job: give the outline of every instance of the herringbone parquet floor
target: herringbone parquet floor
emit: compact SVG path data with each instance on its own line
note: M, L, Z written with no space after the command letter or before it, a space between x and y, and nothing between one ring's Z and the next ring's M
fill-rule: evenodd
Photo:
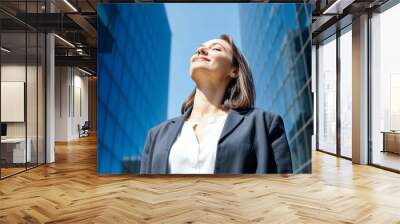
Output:
M90 137L82 140L56 146L56 163L39 167L24 173L0 181L0 223L180 223L386 223L400 223L400 175L368 166L353 165L351 162L318 152L313 153L313 174L287 177L275 176L179 176L149 177L100 175L96 175L96 137Z

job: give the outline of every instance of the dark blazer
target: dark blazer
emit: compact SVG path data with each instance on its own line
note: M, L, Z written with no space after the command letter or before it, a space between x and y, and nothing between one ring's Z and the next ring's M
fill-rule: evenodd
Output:
M249 173L292 173L292 164L290 152L283 122L280 116L260 109L253 108L248 110L238 110L230 109L218 142L216 157L216 161L214 173L236 174ZM149 130L147 137L141 162L140 174L169 174L168 161L170 150L181 130L185 120L191 114L191 108L181 116L171 119Z

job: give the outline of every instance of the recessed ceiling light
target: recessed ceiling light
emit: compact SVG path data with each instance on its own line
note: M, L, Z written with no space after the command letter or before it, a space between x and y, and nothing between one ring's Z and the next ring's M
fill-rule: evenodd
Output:
M78 10L69 2L67 1L69 0L63 0L65 4L67 4L73 11L78 12Z
M4 47L1 47L1 51L3 51L7 53L10 53L12 51Z
M78 71L79 70L84 73L90 76L92 76L92 73L89 72L78 67Z
M75 45L74 45L70 42L60 36L56 34L53 35L68 45L74 48L75 48Z
M324 11L322 14L326 15L327 14L342 14L344 9L346 8L354 2L356 0L336 0L325 10Z

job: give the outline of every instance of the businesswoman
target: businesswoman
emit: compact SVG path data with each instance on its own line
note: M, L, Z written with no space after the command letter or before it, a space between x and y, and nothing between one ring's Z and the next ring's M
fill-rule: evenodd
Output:
M182 116L168 120L149 130L147 137L141 162L140 174L206 174L221 173L230 174L253 173L292 173L292 165L290 153L283 122L280 116L254 108L255 94L251 71L245 58L228 35L222 35L218 38L210 40L199 46L191 58L190 65L190 73L196 87L189 97L184 101L181 108Z

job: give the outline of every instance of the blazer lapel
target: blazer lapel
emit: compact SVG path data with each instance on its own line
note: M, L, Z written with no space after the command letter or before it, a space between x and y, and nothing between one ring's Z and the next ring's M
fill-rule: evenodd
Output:
M190 115L192 108L190 108L181 116L176 119L171 121L172 122L171 127L171 131L168 135L168 139L166 143L166 151L167 149L166 157L163 162L165 165L164 164L165 169L165 173L168 173L168 163L170 151L180 132L187 117Z
M190 114L192 110L192 108L190 108L181 116L176 119L171 121L172 122L171 127L171 131L168 135L168 140L166 143L166 151L167 149L166 157L162 160L165 160L161 162L164 163L165 170L165 174L169 172L168 167L168 163L170 151L180 132L186 119ZM231 133L241 122L244 118L244 116L238 111L231 109L230 109L218 142L219 143Z
M222 131L218 142L219 143L231 133L241 122L244 118L244 117L240 112L233 109L230 109L227 117Z

